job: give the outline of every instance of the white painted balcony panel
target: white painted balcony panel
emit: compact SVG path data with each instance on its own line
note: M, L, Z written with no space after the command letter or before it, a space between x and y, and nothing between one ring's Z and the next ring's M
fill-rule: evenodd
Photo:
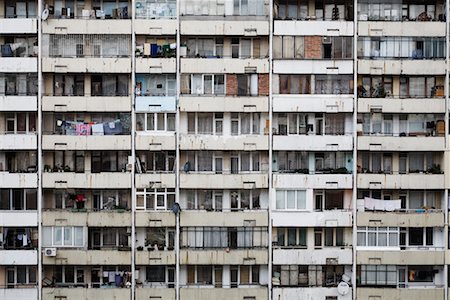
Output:
M181 58L181 73L218 73L235 74L248 73L247 69L252 69L252 73L269 73L269 63L268 59L250 59L244 58L240 59L228 58Z
M43 72L58 73L131 73L131 58L60 58L42 57L42 66Z
M3 134L1 135L0 136L0 150L28 150L37 149L37 135L35 134Z
M445 189L445 174L429 174L411 173L409 174L357 174L357 187L360 189L406 189L404 190L413 189Z
M176 73L176 58L147 58L138 57L136 60L136 73L149 73L153 74L172 73Z
M137 150L159 151L164 150L175 150L175 134L160 135L140 134L139 131L136 135L135 144Z
M357 226L375 226L410 227L444 227L444 213L435 211L431 212L423 211L422 213L420 209L418 213L413 211L407 213L403 212L386 212L382 211L374 212L363 212L357 211Z
M302 295L302 299L326 299L327 296L332 297L337 297L337 300L352 300L352 287L347 295L340 295L337 290L337 288L316 287L294 288L280 288L274 285L273 292L273 299L298 299L299 295ZM360 299L369 299L368 297L357 298ZM395 299L394 297L389 300Z
M136 112L166 112L171 111L176 112L176 96L136 96Z
M272 214L273 222L272 226L277 227L352 227L352 211L336 210L328 210L326 211L315 212L307 211L304 212L300 211L274 211Z
M269 144L269 135L251 135L229 136L202 135L190 134L180 134L180 142L179 146L181 150L220 150L224 151L231 150L243 150L245 151L268 150Z
M343 249L339 247L330 247L332 248L316 249L273 249L273 264L276 265L327 265L327 258L332 258L336 260L339 265L352 265L352 248L347 248Z
M358 33L360 36L381 37L391 36L396 37L404 36L405 37L445 37L445 22L432 22L410 21L404 22L362 21L358 21Z
M357 299L373 299L382 300L405 299L412 300L435 299L444 299L444 288L436 288L432 286L425 288L418 288L414 287L406 288L389 288L385 287L377 288L373 288L357 287Z
M36 210L16 210L12 211L0 210L0 226L5 227L38 227L38 214Z
M131 19L48 19L44 22L42 22L42 29L44 34L127 34L131 34Z
M358 98L358 113L369 113L375 110L380 111L384 113L440 113L445 114L445 99L439 98L411 98L407 99L391 98Z
M235 288L203 288L194 287L190 288L180 288L180 299L195 300L193 299L200 300L223 299L231 299L235 300L240 299L252 299L259 300L268 299L268 289L261 287Z
M332 113L353 112L353 95L273 95L273 112L319 112Z
M43 96L42 101L42 111L69 112L75 111L80 112L127 112L131 111L131 96L115 96L111 97L103 96L105 97L89 96Z
M135 182L136 188L175 188L176 175L173 173L136 173L135 178Z
M192 35L196 36L203 35L222 36L226 35L247 36L254 36L269 35L269 24L268 20L263 21L253 20L201 20L203 21L195 20L181 20L181 35Z
M268 112L269 110L268 97L261 96L261 97L232 96L200 97L186 95L180 97L179 107L181 112L195 112L199 111L204 112Z
M286 20L274 20L274 35L302 36L353 36L353 27L354 23L350 21L312 21Z
M134 26L135 33L138 35L170 35L175 36L177 29L177 19L136 19Z
M108 135L98 136L94 135L84 136L60 135L43 135L42 140L42 146L44 150L131 150L131 135Z
M352 174L287 174L273 174L273 184L274 188L293 188L316 189L352 189L353 184Z
M380 247L380 251L370 251L359 249L357 251L357 264L370 265L377 264L384 265L413 265L418 263L419 261L421 265L441 265L445 264L445 251L442 249L438 250L430 249L394 251L387 250L383 250Z
M37 28L38 20L35 18L0 18L0 33L3 34L37 34Z
M37 265L38 263L38 251L36 250L0 250L0 265Z
M120 251L116 249L108 250L89 250L71 249L57 248L56 256L52 257L48 256L43 256L43 264L47 264L54 265L58 262L58 264L69 265L131 265L131 251Z
M43 179L43 188L75 188L90 189L94 188L103 189L108 189L112 187L119 189L127 188L131 188L131 173L123 172L109 172L90 174L92 173L80 173L58 172L53 173L43 173L42 177Z
M302 60L273 60L273 72L277 74L353 74L353 60L309 60L306 59Z
M175 251L162 250L158 250L148 251L146 246L142 251L136 251L136 265L176 265L176 255Z
M9 111L13 112L26 111L37 111L37 96L0 96L0 111Z
M118 225L116 224L121 224L121 226L131 226L131 212L122 210L109 210L107 211L44 211L42 214L42 222L44 226L78 226L101 227L113 227Z
M186 250L181 248L180 253L180 264L185 265L244 265L251 261L255 265L263 265L268 263L268 249L230 249L229 251L225 251L225 249L199 250L190 249Z
M171 210L167 211L144 211L136 210L136 227L175 227L175 214Z
M358 74L383 75L441 75L445 74L446 66L444 59L429 60L431 59L423 60L399 59L386 60L380 59L375 60L361 59L358 62Z
M0 73L37 73L37 67L38 61L36 57L0 57Z
M168 300L172 300L176 298L175 295L175 289L171 288L147 288L145 287L141 288L137 287L135 292L136 294L136 299L149 299Z
M226 227L240 227L245 226L246 222L251 220L256 222L254 226L268 226L268 213L266 210L256 211L248 211L250 210L235 212L216 212L194 211L188 211L184 210L180 216L180 226L186 227L203 226L206 224L209 226Z
M268 188L268 174L200 174L190 173L188 174L184 173L180 175L180 188L191 189L245 189L264 188Z
M0 172L0 186L6 188L37 188L38 177L36 173L16 173Z
M126 288L46 288L44 287L42 291L42 300L68 299L112 299L116 300L129 299L131 298L131 290Z
M38 288L36 287L32 287L28 288L24 288L4 289L0 289L0 299L5 300L23 300L38 299ZM54 300L53 296L51 299Z
M349 135L338 136L324 135L325 136L317 135L305 135L289 136L285 136L273 135L273 150L286 150L309 151L351 151L353 148L353 137Z
M381 151L444 151L445 147L445 138L443 137L408 136L406 137L384 136L358 136L358 150Z

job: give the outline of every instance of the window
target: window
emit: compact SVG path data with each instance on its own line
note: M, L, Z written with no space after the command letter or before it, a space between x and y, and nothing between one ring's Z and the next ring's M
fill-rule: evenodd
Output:
M316 190L315 193L315 210L317 211L328 210L340 209L344 209L344 192L340 190L323 190L325 191Z
M276 209L283 209L281 210L288 209L294 209L299 210L306 209L306 191L304 190L277 190L276 193Z
M84 96L84 80L85 80L83 75L74 75L54 74L54 79L53 96Z
M244 74L238 74L237 77L237 96L257 96L258 94L258 75L256 74L250 74L252 75Z
M146 282L150 284L150 286L166 286L170 288L173 287L175 274L175 268L170 266L146 266L145 269L146 278Z
M408 236L408 246L433 246L433 228L431 227L419 228L410 227L407 232Z
M5 124L5 130L7 134L28 134L36 132L36 121L37 115L34 113L19 112L17 113L6 113L5 116L6 123Z
M65 227L61 226L47 227L43 226L43 246L48 247L84 247L84 228L80 226L73 226Z
M176 113L136 113L136 131L159 131L161 132L166 131L175 131L175 119Z
M397 286L397 267L393 265L361 265L360 274L360 284L363 286Z
M79 286L84 287L85 279L84 272L84 268L81 266L73 266L65 265L63 266L59 265L57 266L53 266L53 272L56 285L68 286Z
M136 86L135 90L136 96L176 96L176 76L173 74L136 74Z
M130 230L126 228L105 227L101 228L89 227L89 242L88 249L98 250L108 248L116 249L117 248L123 248L127 249L129 245L129 235L127 232Z
M146 230L146 235L145 246L149 246L155 249L164 250L173 250L174 244L174 240L175 230L174 228L156 227L147 227Z
M7 288L24 287L28 285L36 285L37 281L37 266L23 266L6 266L6 280Z
M400 97L405 98L421 98L442 97L442 88L436 84L436 80L442 82L443 78L441 77L400 77Z
M21 95L33 96L37 95L38 89L37 74L20 74L6 73L4 74L0 74L0 95L12 95L23 96Z
M206 190L191 190L187 192L187 209L193 210L200 209L198 210L217 211L222 211L222 206L223 196L222 191Z
M307 248L307 228L302 228L288 227L290 228L278 227L276 233L277 231L277 246L282 247L296 248L294 247L302 248Z
M357 246L378 247L399 247L399 227L358 227L357 230Z
M138 153L137 164L138 162L137 171L139 173L153 173L174 172L175 170L175 152L171 151L162 151L158 152L152 151L148 151L144 152Z
M123 209L129 209L129 198L130 196L127 190L101 190L99 191L92 191L93 207L96 210L102 210Z
M91 173L112 172L116 172L125 171L126 169L128 154L124 151L91 151Z
M231 199L231 209L234 210L244 210L259 209L260 207L260 191L258 190L243 190L239 191L230 191Z
M167 210L171 210L172 207L175 201L175 189L169 188L147 188L143 189L136 189L136 209L139 210L151 210L149 211L159 210L163 211Z
M37 191L33 189L0 189L0 210L37 210Z
M225 92L225 75L221 74L191 74L190 77L190 82L189 86L190 94L205 95L223 95ZM185 80L189 78L184 76Z
M231 113L231 135L257 135L261 134L260 129L260 124L261 120L260 113Z
M311 75L278 75L279 79L279 94L311 94Z
M274 155L276 161L278 165L278 172L289 172L302 173L309 174L309 154L306 152L296 152L292 151L288 152L280 151ZM273 169L276 171L276 168Z

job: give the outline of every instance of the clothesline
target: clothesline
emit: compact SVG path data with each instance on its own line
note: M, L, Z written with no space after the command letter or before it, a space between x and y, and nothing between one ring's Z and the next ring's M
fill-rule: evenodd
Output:
M65 132L66 135L71 135L84 136L93 135L97 136L108 135L119 135L125 132L121 119L118 119L113 121L107 122L98 123L92 122L78 122L57 120L57 126L61 127Z

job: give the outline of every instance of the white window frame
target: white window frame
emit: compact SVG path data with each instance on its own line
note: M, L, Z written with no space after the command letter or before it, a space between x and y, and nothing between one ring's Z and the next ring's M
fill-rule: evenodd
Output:
M167 207L168 203L168 195L175 195L175 189L167 188L160 188L165 190L164 191L159 191L158 192L159 188L144 188L142 189L137 189L136 192L136 197L141 196L143 196L143 206L138 206L138 202L136 200L136 210L153 211L170 211L172 207ZM154 201L153 205L154 209L147 209L147 196L151 196L149 195L153 195L153 201ZM164 198L164 206L158 206L158 196L161 196L161 194ZM174 191L169 191L169 190L173 190Z
M307 195L306 190L302 190L298 189L299 190L293 189L279 189L274 192L276 193L275 200L275 210L291 210L306 211L307 209ZM287 193L290 192L295 192L295 201L294 199L295 207L293 208L288 208L288 200ZM298 207L299 195L299 193L304 193L304 207ZM284 207L278 207L278 196L282 194L280 193L284 193L283 206Z
M44 247L48 247L69 248L77 248L84 247L85 245L86 239L85 228L81 226L45 226L44 225L43 230L50 230L51 236L51 244L49 245L44 245ZM69 245L64 245L65 237L65 229L67 229L68 227L71 231L71 244ZM81 227L82 239L82 244L80 245L75 245L76 237L75 239L75 234L77 234L77 230L75 229L80 229ZM61 244L60 244L55 240L56 236L56 229L61 230Z
M376 250L380 250L384 251L387 248L394 248L398 250L400 249L400 227L377 227L361 226L357 226L357 235L362 234L364 235L364 245L357 245L357 247L366 248L372 248ZM379 245L379 241L380 234L386 234L386 246ZM375 234L375 241L376 245L369 245L369 234ZM390 243L390 239L391 235L396 236L396 242L392 246Z

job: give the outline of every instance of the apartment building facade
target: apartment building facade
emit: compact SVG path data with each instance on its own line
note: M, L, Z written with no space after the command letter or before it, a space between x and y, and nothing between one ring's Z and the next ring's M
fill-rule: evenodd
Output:
M322 300L449 299L448 173L449 133L448 0L347 1L273 0L101 0L0 0L0 299L163 299Z

